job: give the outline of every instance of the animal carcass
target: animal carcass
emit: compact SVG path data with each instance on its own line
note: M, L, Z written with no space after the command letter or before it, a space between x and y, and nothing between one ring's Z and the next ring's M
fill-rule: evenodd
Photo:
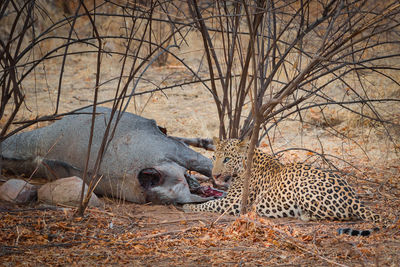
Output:
M98 173L102 177L94 193L119 198L138 203L152 202L157 203L184 203L205 201L211 198L192 194L185 178L186 170L193 170L207 176L211 175L212 164L210 160L189 148L185 144L162 133L154 121L129 113L125 112L118 123L116 130L105 152L101 166ZM86 161L91 124L91 107L75 115L68 116L46 127L14 135L2 142L1 147L2 167L17 173L23 173L28 176L36 169L35 176L54 178L59 178L73 176L82 176ZM91 150L88 172L93 173L94 166L110 114L112 109L98 107L94 129L93 142ZM112 127L116 121L114 117Z

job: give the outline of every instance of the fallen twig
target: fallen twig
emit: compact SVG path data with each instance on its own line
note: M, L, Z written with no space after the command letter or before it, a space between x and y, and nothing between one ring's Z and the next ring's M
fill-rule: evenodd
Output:
M40 207L32 208L18 209L12 210L1 208L0 207L0 212L9 213L29 212L32 211L44 211L48 210L59 211L65 210L65 208L61 208L54 206L50 206L46 207Z
M127 242L130 243L143 240L150 239L158 237L167 235L174 234L184 233L192 229L192 227L188 227L190 228L187 228L179 230L174 230L161 233L153 234L137 238L133 239Z
M38 249L56 247L69 247L77 245L84 243L88 243L88 241L75 241L77 242L63 243L52 243L40 245L24 246L25 247L13 246L1 246L0 244L0 256L2 256L17 253L22 253L28 250Z

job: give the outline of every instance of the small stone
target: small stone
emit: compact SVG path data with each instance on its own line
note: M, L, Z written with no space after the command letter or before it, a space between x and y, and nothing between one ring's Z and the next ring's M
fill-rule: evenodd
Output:
M33 201L37 198L37 187L23 180L19 179L10 179L3 184L0 188L0 199L17 204L25 204L29 203Z
M42 186L38 191L38 200L52 205L56 205L79 206L80 202L80 197L82 186L82 179L76 176L64 178L53 181ZM97 207L102 207L103 205L102 201L93 193L92 194L88 206ZM85 197L87 193L87 185L85 185Z

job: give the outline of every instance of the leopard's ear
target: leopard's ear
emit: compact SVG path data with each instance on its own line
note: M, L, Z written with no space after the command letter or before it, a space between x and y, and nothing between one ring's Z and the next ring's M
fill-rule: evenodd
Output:
M220 143L220 139L219 138L214 136L213 138L213 142L214 146L218 145Z
M249 144L251 140L251 135L246 135L243 139L242 143L244 141L245 141Z
M243 140L239 142L238 147L238 152L243 153L247 153L248 148L250 144L250 142L251 136L248 136L243 139Z

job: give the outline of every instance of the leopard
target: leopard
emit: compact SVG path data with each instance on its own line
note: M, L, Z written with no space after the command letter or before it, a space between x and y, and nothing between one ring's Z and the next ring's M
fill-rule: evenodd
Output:
M369 221L376 224L382 222L382 217L361 203L354 190L343 177L331 170L326 170L303 163L293 163L283 164L275 157L265 152L260 148L255 147L249 183L249 191L247 200L248 206L260 216L271 218L293 217L304 221L317 220L360 220ZM221 140L217 138L213 138L215 149L212 159L213 163L212 175L218 180L223 180L230 183L227 193L223 198L211 200L200 204L185 204L182 209L187 212L213 212L240 216L245 173L250 140L229 139ZM338 234L347 234L353 236L367 236L380 229L376 227L368 230L360 230L349 228L338 228Z

